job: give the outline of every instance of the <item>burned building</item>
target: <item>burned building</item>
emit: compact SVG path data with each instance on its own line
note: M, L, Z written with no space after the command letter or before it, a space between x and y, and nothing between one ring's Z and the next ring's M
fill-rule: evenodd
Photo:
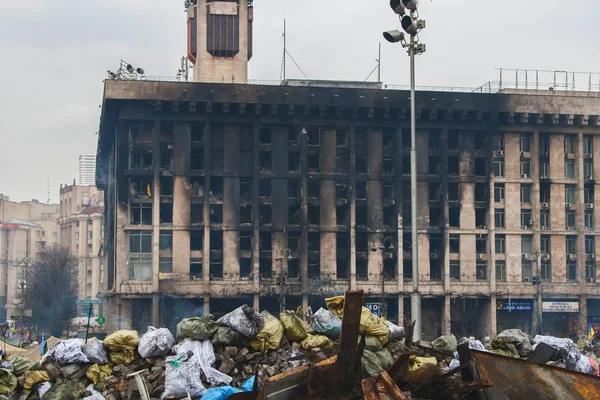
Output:
M505 328L536 329L535 299L542 299L544 332L560 335L584 329L600 315L600 288L595 256L599 254L600 188L594 176L600 174L600 98L591 94L542 91L486 93L417 92L418 243L411 243L410 184L410 99L407 91L355 86L342 83L264 86L259 85L138 81L106 81L97 154L97 185L105 191L105 223L108 291L103 294L113 327L125 327L131 318L136 329L150 324L167 325L185 314L227 311L243 303L277 312L282 296L288 308L322 306L324 298L352 289L364 289L366 297L376 302L384 296L389 318L409 314L412 286L411 248L418 245L419 285L422 298L423 338L432 338L443 333L483 336Z

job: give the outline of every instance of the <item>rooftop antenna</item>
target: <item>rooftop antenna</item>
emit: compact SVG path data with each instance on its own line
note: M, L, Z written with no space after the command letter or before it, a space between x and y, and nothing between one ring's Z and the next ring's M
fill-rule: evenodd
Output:
M381 84L381 42L379 42L379 53L378 57L374 60L378 63L375 67L364 80L366 82L377 69L377 82Z
M48 177L47 180L47 204L50 204L51 201L50 196L51 192L50 191L50 182Z
M287 53L286 46L286 21L284 18L283 44L283 50L282 67L281 74L280 78L284 81L286 80L286 51Z

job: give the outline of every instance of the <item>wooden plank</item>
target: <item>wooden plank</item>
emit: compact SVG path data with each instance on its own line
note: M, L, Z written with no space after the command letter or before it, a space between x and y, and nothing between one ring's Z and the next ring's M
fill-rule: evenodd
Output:
M402 353L396 360L392 366L388 369L388 373L392 378L396 378L402 369L406 364L408 362L411 355L410 353Z
M380 396L377 390L377 384L374 378L366 378L361 381L361 385L363 393L364 400L380 400Z
M386 387L389 393L393 396L395 400L407 400L406 396L405 396L392 379L390 375L384 370L380 373L380 378Z
M355 352L357 347L363 299L363 290L352 290L346 292L344 304L340 343L340 361L351 361ZM342 360L348 351L350 358L346 360Z

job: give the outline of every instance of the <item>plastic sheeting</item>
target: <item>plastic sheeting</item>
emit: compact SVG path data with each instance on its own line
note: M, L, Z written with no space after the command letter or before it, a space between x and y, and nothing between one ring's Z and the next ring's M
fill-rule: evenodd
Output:
M242 306L227 314L217 320L218 324L230 327L245 337L252 339L256 337L261 330L264 324L264 318L251 307L247 305L242 305Z
M534 351L538 343L544 343L558 349L562 358L565 362L568 369L574 370L590 374L593 373L593 368L588 359L582 355L577 346L571 339L563 338L557 338L552 336L536 335L533 340L535 344L533 347Z
M86 355L91 363L104 365L103 364L108 364L108 360L106 350L102 341L98 340L93 340L84 345L83 351Z
M325 335L334 340L339 338L341 329L342 322L341 318L336 315L332 312L323 308L321 308L314 314L314 318L310 326L317 332Z
M199 365L206 378L206 381L213 385L224 384L229 385L233 379L231 377L213 368L212 367L216 360L212 343L210 340L196 341L189 339L185 339L181 342L173 347L173 352L178 355L181 355L191 351L195 359Z
M264 353L270 350L274 350L278 348L284 335L284 325L276 318L267 311L260 312L264 319L264 325L262 329L254 339L250 341L250 345L256 350Z
M89 363L89 360L86 354L82 351L83 345L83 340L76 338L74 339L69 339L58 343L50 349L44 358L47 358L60 364L76 364Z
M209 338L217 331L218 327L217 323L214 320L214 316L211 314L205 314L200 317L183 318L177 325L176 336L178 341L188 338L201 341Z
M94 389L94 385L92 384L91 384L87 386L86 391L88 391L92 394L91 395L83 398L83 400L105 400L105 397L100 393Z
M192 351L187 351L182 354L167 357L165 361L165 390L160 399L174 398L178 399L187 397L188 393L192 398L196 398L202 396L206 391L200 379L200 366Z
M163 356L169 354L172 348L175 344L175 340L170 331L166 328L159 328L159 329L149 326L146 333L140 338L138 349L139 354L144 358Z
M45 393L49 391L52 386L53 385L49 382L42 382L37 388L38 396L41 400L42 399Z

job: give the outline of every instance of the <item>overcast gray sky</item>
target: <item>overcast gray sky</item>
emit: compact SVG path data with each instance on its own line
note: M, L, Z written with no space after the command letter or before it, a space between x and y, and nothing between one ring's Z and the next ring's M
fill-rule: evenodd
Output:
M95 154L103 81L107 69L116 69L121 58L146 69L147 75L174 76L186 47L186 30L183 0L0 0L0 191L15 200L47 199L46 179L50 179L52 200L57 202L59 183L70 183L77 175L77 159L79 154ZM417 85L476 86L497 78L496 67L581 71L600 71L600 54L598 50L600 2L592 0L569 2L554 0L523 0L516 2L493 0L421 0L420 12L428 27L419 35L427 47L427 53L417 59ZM255 0L254 56L250 63L250 79L278 80L281 68L283 19L287 18L289 51L311 79L364 80L376 64L377 48L383 30L399 28L398 20L390 10L388 0ZM385 83L408 84L408 60L400 46L383 43L382 79ZM288 77L302 77L295 66L288 61Z

